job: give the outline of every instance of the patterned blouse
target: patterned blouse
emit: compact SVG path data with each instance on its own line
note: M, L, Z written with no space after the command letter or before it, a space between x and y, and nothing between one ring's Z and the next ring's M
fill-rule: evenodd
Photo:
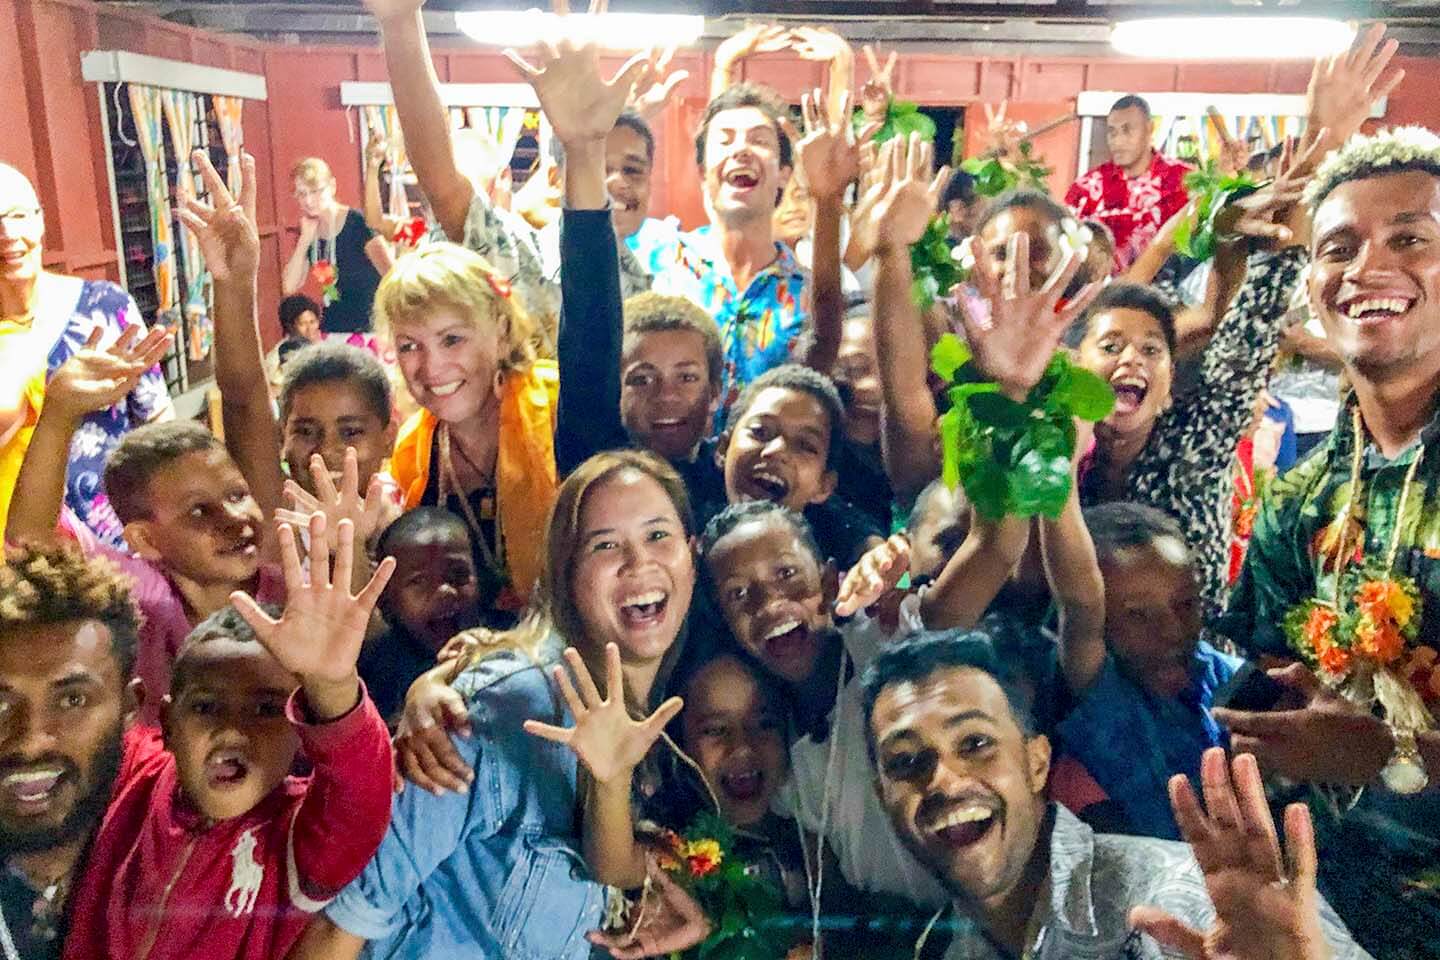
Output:
M1083 218L1097 219L1109 227L1115 238L1115 269L1117 273L1128 267L1149 244L1164 223L1189 202L1184 179L1191 169L1182 163L1171 161L1152 151L1152 163L1141 177L1130 178L1116 163L1108 162L1088 172L1075 182L1066 193L1065 203Z
M1196 558L1207 615L1218 612L1223 603L1228 580L1228 551L1231 539L1232 467L1240 439L1253 418L1253 408L1277 352L1292 290L1306 261L1303 249L1292 248L1276 253L1252 254L1242 289L1215 332L1200 361L1200 383L1180 396L1155 422L1148 441L1129 471L1125 497L1164 510L1180 521ZM1081 498L1088 505L1100 501L1097 472L1091 471L1082 483Z
M158 366L145 374L125 400L109 409L85 417L71 440L64 499L71 511L107 546L124 551L123 526L102 489L104 464L128 431L156 419L169 412L170 401L163 375ZM102 343L113 343L131 323L144 324L138 308L125 289L107 281L85 281L61 337L47 357L50 376L82 348L91 331L98 326L105 331Z

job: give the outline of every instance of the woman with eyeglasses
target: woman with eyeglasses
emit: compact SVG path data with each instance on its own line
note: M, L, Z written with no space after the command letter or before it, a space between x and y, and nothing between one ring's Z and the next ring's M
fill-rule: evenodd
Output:
M394 260L386 239L367 226L363 212L337 203L335 177L324 159L310 157L296 161L291 170L296 200L300 209L299 238L283 273L283 292L287 297L299 293L313 279L313 286L323 300L322 327L326 335L375 350L371 330L371 311L376 288Z
M145 335L145 320L127 291L111 282L61 275L43 269L45 220L35 188L19 170L0 162L0 372L0 537L19 468L43 402L48 376L86 345L105 348L127 335L137 340ZM139 425L174 415L163 376L158 367L144 375L125 401L86 418L77 430L69 454L65 493L70 525L82 536L87 530L109 546L124 549L122 526L101 489L103 463L126 432ZM98 330L98 341L88 339Z

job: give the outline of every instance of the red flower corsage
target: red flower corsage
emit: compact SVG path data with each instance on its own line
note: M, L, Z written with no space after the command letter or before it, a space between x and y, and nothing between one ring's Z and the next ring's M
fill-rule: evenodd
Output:
M486 273L487 279L494 293L499 297L508 299L512 293L512 287L509 281L493 273Z
M426 222L423 217L415 217L398 228L392 239L394 243L413 247L418 246L426 234L427 230Z

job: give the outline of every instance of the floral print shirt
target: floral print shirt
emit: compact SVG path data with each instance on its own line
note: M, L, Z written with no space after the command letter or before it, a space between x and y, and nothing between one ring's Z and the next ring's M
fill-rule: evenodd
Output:
M1306 259L1303 249L1292 248L1282 252L1252 254L1241 291L1216 330L1201 359L1199 384L1175 397L1172 406L1157 418L1147 443L1131 467L1126 484L1126 498L1162 509L1180 521L1194 553L1207 614L1213 614L1221 608L1229 581L1228 554L1231 541L1232 471L1239 442L1253 418L1253 407L1278 350L1289 300ZM1082 478L1081 497L1087 506L1100 500L1093 471Z
M128 431L167 414L170 402L164 377L158 366L142 376L134 390L119 404L84 418L71 441L65 487L65 504L107 547L124 550L123 527L102 487L104 464ZM130 324L145 324L134 301L124 289L109 281L85 281L61 337L49 354L47 366L50 376L82 348L94 327L104 329L102 344L113 343Z
M716 418L716 433L722 431L730 409L745 385L775 366L798 360L802 332L809 324L812 284L810 275L787 245L776 242L777 259L754 275L744 292L739 290L715 235L708 226L678 235L673 243L653 247L646 265L653 277L655 292L683 296L702 306L714 318L721 331L723 361L720 406Z
M1310 803L1316 826L1321 887L1367 950L1382 958L1436 958L1434 933L1440 929L1440 795L1435 789L1413 796L1400 796L1373 785L1351 806L1309 786L1277 799L1304 799ZM1324 561L1329 571L1331 533L1350 498L1355 446L1353 394L1345 399L1335 428L1311 455L1272 483L1261 497L1249 550L1220 629L1249 653L1291 658L1282 624L1291 607L1311 597L1334 598L1334 574L1319 575ZM1423 430L1416 445L1387 460L1363 433L1360 467L1361 497L1347 538L1361 537L1363 557L1384 561L1399 522L1400 536L1395 569L1416 580L1423 601L1419 645L1402 669L1434 712L1440 709L1440 670L1432 670L1436 650L1440 652L1440 418L1438 414ZM1421 458L1403 517L1397 516L1404 479L1417 457Z
M1185 164L1168 160L1153 150L1149 170L1133 179L1114 162L1104 163L1079 178L1066 193L1065 203L1082 218L1099 220L1111 230L1115 239L1115 272L1119 273L1128 267L1150 243L1162 225L1189 201L1183 178L1192 170Z

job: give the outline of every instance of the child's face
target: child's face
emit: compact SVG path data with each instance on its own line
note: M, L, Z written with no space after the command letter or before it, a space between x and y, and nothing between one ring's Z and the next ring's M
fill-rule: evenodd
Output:
M239 470L223 448L186 453L155 472L148 482L149 517L127 524L126 537L132 547L145 559L163 564L170 572L204 585L247 584L257 571L264 517Z
M689 610L695 578L694 560L685 530L674 503L656 480L642 473L627 469L587 491L580 513L578 541L573 566L571 592L588 641L600 650L609 642L617 643L623 661L632 665L657 664L673 644Z
M321 322L318 316L311 310L306 309L294 319L294 331L296 336L311 342L318 342L322 339Z
M288 699L298 682L258 643L214 638L187 654L186 678L179 690L166 699L162 715L166 747L176 756L179 779L186 796L208 819L223 820L246 814L289 775L300 742L284 711Z
M734 657L724 656L709 662L694 675L684 692L686 705L681 715L685 751L694 757L718 796L724 817L732 826L750 827L762 820L769 811L771 800L788 773L788 759L779 709L749 669Z
M1201 626L1201 604L1198 586L1183 545L1166 536L1148 545L1120 550L1101 563L1106 595L1106 642L1121 669L1152 695L1168 698L1176 696L1189 685Z
M639 445L671 461L688 460L709 431L718 395L717 386L710 380L703 336L691 330L658 330L626 335L621 364L621 415L627 434Z
M704 561L716 588L721 609L734 639L772 673L792 683L804 682L812 674L827 632L832 623L824 569L787 521L765 516L741 523L714 544Z
M836 485L836 476L827 466L831 433L830 415L820 401L805 391L779 386L760 390L736 425L725 449L724 476L728 501L769 500L796 510L827 500Z
M911 554L909 571L912 578L935 579L964 541L969 529L970 511L958 487L954 490L941 488L928 493L924 509L907 532L911 547Z
M879 441L882 389L869 316L847 318L842 328L842 336L833 378L846 400L845 417L845 430L847 438L854 444L864 447L875 445Z
M363 495L372 476L379 471L390 454L394 438L388 417L382 419L367 401L361 390L344 380L315 382L292 393L289 414L284 426L284 456L290 475L308 492L316 494L309 464L313 454L320 454L338 489L341 482L346 447L355 447L357 457L360 490Z
M463 530L451 527L421 529L414 538L390 548L389 555L396 559L396 567L384 595L385 612L413 637L437 652L455 635L479 623L477 578L469 538Z
M433 312L424 319L397 325L393 333L398 365L415 401L443 422L456 423L469 419L494 402L500 348L499 326L492 321L480 326L453 310L441 309Z

